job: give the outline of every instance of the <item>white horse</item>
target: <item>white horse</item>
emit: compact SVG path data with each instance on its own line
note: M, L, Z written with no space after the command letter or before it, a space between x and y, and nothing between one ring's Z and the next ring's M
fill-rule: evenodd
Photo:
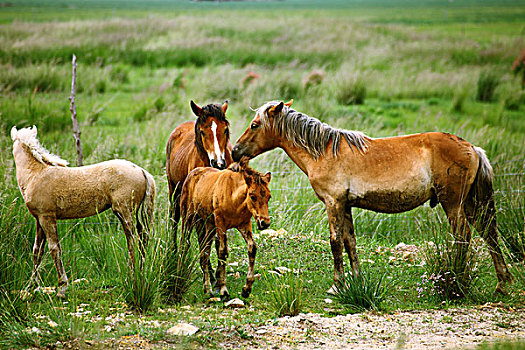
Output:
M28 210L36 218L36 233L33 251L33 270L32 283L38 276L38 267L42 259L46 239L58 273L59 289L57 296L64 297L68 282L62 259L56 224L58 219L71 219L92 216L111 208L121 222L125 232L131 265L135 262L133 236L135 227L141 241L141 250L147 242L147 231L154 207L155 183L151 174L131 162L124 160L112 160L92 165L71 168L67 167L68 162L52 154L42 147L37 138L37 128L33 127L19 130L14 126L11 131L11 137L13 141L13 153L15 161L17 181Z

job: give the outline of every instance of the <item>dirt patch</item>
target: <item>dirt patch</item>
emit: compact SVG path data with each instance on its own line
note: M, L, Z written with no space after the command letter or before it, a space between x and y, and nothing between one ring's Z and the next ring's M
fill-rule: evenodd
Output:
M351 315L342 315L329 318L314 314L303 314L293 317L283 317L264 326L248 329L247 331L259 345L254 347L282 349L340 349L345 348L360 349L383 348L426 349L471 348L483 342L507 339L525 339L525 309L515 310L496 307L490 303L477 308L415 311L406 311L389 314L366 313Z

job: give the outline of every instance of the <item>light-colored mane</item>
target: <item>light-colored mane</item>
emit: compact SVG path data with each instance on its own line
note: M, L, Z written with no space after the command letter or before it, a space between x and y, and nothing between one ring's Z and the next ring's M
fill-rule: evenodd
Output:
M367 149L367 143L370 138L361 132L334 128L327 124L322 122L317 119L296 111L285 105L278 115L274 116L273 123L273 130L296 146L304 149L316 159L322 155L326 155L326 150L331 140L332 142L332 153L337 157L342 137L345 139L350 147L364 153ZM270 128L270 123L266 111L271 107L279 104L279 101L271 101L260 107L257 111L261 119L261 123L264 128Z
M66 167L69 163L65 160L56 155L52 154L42 146L36 136L36 128L35 129L29 128L23 128L17 131L16 137L19 142L26 147L28 151L32 154L35 159L41 163L48 165Z

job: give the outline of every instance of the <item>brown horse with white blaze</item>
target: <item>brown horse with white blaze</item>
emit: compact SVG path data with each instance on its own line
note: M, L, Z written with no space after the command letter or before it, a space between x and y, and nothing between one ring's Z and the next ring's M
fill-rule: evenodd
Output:
M188 242L189 236L194 228L197 232L200 249L200 262L203 273L203 284L205 293L210 293L212 288L210 261L211 240L217 235L218 239L218 265L216 273L216 286L222 298L227 298L229 294L226 285L225 268L228 255L226 231L231 228L237 228L242 235L247 244L249 263L249 268L245 285L242 290L242 297L248 297L251 292L254 279L254 265L257 248L252 236L251 218L254 217L259 229L264 229L270 226L270 218L268 208L268 203L271 196L268 187L271 177L270 173L263 175L248 167L247 160L238 164L234 163L228 169L220 171L209 167L194 169L188 176L183 186L181 201L181 211L183 222L183 242Z
M134 235L138 234L141 243L139 247L142 254L147 241L147 234L154 207L155 185L153 177L145 170L126 160L112 160L91 165L69 168L66 161L50 153L41 146L38 140L36 127L18 130L13 126L11 133L16 170L17 181L28 210L36 218L36 233L33 251L33 271L32 282L38 278L38 267L42 259L46 240L58 274L59 282L59 290L56 296L65 297L68 280L62 261L62 252L57 233L57 220L66 219L82 218L95 215L111 208L121 222L126 236L129 255L131 265L134 265Z
M503 292L504 283L512 281L498 243L492 182L493 178L492 168L483 150L456 136L447 133L433 132L394 137L373 139L360 132L337 129L290 108L293 101L287 103L271 101L258 108L250 126L239 139L232 152L233 159L237 160L244 156L251 158L278 147L282 148L307 176L317 196L326 206L330 230L330 240L334 263L334 283L335 289L344 277L343 262L343 247L348 254L353 271L358 273L359 267L351 208L356 207L386 213L398 213L414 209L429 200L432 207L440 203L448 218L461 249L467 250L471 234L469 225L475 225L483 233L483 237L490 249L498 280L496 291Z
M213 167L219 169L224 169L232 163L231 152L232 147L230 140L229 123L226 118L225 113L228 106L227 101L222 105L210 104L201 108L192 101L190 103L193 112L197 117L196 121L188 121L177 127L171 134L168 141L166 151L167 160L166 168L169 190L169 199L171 203L171 213L174 239L175 238L180 215L180 208L179 201L183 183L188 173L197 167Z

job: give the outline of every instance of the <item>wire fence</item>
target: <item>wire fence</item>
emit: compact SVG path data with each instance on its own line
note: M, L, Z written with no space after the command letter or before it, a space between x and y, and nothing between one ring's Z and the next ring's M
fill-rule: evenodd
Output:
M284 200L278 201L272 200L271 206L281 209L282 207L286 207L286 215L288 217L297 213L307 214L325 212L325 208L319 200L312 198L313 200L307 203L295 203L289 200ZM519 159L517 160L509 160L493 162L492 166L496 168L510 164L517 163L522 163L521 169L503 173L496 173L494 177L518 177L525 176L525 159ZM289 193L291 198L295 196L297 191L311 191L312 197L315 197L315 193L310 185L306 186L282 186L278 188L272 188L271 192L277 192L281 197ZM78 222L66 222L57 222L57 225L65 226L80 225L90 226L119 225L120 221L114 221L92 222L88 221ZM303 176L306 180L306 175L298 169L292 170L282 170L272 171L272 176L287 176L291 175L298 176ZM515 189L512 188L504 190L498 189L493 192L499 196L505 196L509 194L515 195L516 194L521 195L525 192L525 188ZM366 218L370 221L383 223L384 222L392 222L391 215L378 218ZM35 221L28 221L24 222L15 222L14 225L23 226L34 225ZM404 221L415 220L410 217L402 217L396 216L395 221ZM423 221L419 217L418 221Z

